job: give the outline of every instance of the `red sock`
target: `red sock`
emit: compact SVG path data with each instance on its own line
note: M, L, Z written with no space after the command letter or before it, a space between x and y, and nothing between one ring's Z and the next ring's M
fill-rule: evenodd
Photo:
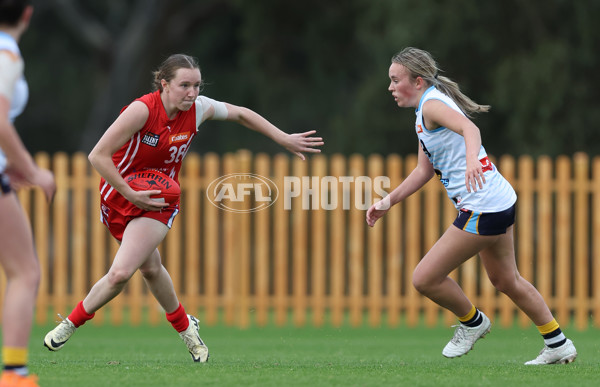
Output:
M95 313L89 314L86 312L83 306L83 301L80 301L67 318L77 327L81 326L87 321L94 317Z
M166 318L172 325L177 332L181 332L186 330L189 325L189 320L184 308L180 303L178 307L174 312L170 313L166 313Z

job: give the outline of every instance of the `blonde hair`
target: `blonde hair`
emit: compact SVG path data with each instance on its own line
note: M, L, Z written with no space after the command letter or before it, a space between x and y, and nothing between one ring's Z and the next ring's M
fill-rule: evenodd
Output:
M392 63L400 64L406 68L413 79L420 77L429 84L434 86L440 91L452 98L465 114L469 117L474 113L488 112L492 106L478 104L461 92L457 83L446 77L439 75L440 70L436 62L430 53L426 51L412 47L407 47L392 57Z

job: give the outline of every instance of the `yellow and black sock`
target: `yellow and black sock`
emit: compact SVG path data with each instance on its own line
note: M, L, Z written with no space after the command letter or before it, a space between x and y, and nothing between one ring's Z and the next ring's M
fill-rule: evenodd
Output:
M566 338L559 327L559 325L554 318L553 320L548 323L541 326L537 326L540 333L543 337L546 345L551 348L556 348L561 346L566 343Z
M4 364L4 370L11 371L16 373L22 376L27 376L28 372L26 365L27 361L28 352L27 348L13 347L8 347L4 346L2 349L2 360Z
M482 315L478 309L473 305L471 311L466 315L458 318L461 324L462 324L469 327L476 327L480 325L482 323L483 319Z

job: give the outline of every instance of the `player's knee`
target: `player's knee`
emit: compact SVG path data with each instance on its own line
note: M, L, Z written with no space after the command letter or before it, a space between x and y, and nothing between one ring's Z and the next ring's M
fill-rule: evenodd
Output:
M41 279L41 273L39 263L36 259L28 259L20 262L18 266L13 264L13 267L5 269L5 274L7 278L7 281L9 281L22 284L28 288L33 289L37 289Z
M111 286L122 286L130 279L133 274L130 271L122 269L112 269L108 271L107 280Z
M38 263L37 265L33 265L28 273L27 278L28 283L31 288L35 288L37 290L38 287L41 280L41 271Z
M140 268L140 271L142 275L145 279L152 279L159 275L159 274L162 269L162 264L157 264L159 265L150 265L144 266Z
M412 283L413 285L418 292L426 296L431 290L434 285L434 281L424 273L416 269L414 273L413 272Z
M20 276L20 279L25 286L29 289L33 289L37 292L41 278L41 274L38 265L31 267L27 272Z
M513 292L516 287L517 283L517 278L512 275L490 275L489 277L490 281L495 288L499 291L505 294L509 295Z

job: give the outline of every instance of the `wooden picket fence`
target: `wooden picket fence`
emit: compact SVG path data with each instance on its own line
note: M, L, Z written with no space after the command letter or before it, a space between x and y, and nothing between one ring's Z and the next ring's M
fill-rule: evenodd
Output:
M392 190L416 166L416 156L315 155L305 162L285 155L268 156L243 150L233 154L188 154L181 175L182 195L181 212L160 248L164 263L172 277L181 300L188 312L200 314L204 325L224 324L242 327L273 324L379 326L454 323L456 318L416 292L411 281L413 268L454 219L456 212L438 181L429 182L422 190L391 210L373 229L366 226L364 209L355 204L365 200L357 181L342 184L340 176L389 176ZM574 325L578 330L600 325L600 265L595 258L600 256L600 158L578 153L571 158L562 156L555 159L503 156L495 162L505 177L513 184L519 196L515 237L519 272L538 288L562 325ZM36 310L36 322L42 324L54 320L53 313L65 314L86 295L92 284L105 274L118 247L99 220L99 178L83 154L65 155L36 154L37 163L54 171L58 188L54 201L48 205L39 189L21 191L18 196L30 217L43 274ZM211 204L205 193L209 184L223 175L252 173L269 179L278 187L280 196L272 206L256 212L224 211ZM503 326L532 324L505 295L498 293L489 282L478 258L471 259L452 274L475 304ZM124 292L99 311L93 323L163 323L164 314L143 283L142 276L136 273ZM327 203L352 203L351 207L333 206L304 208L300 196L286 201L282 197L286 176L311 176L313 185L303 189L322 194L324 185L314 186L329 175ZM251 208L251 204L241 204L240 210ZM340 184L331 189L337 177Z

